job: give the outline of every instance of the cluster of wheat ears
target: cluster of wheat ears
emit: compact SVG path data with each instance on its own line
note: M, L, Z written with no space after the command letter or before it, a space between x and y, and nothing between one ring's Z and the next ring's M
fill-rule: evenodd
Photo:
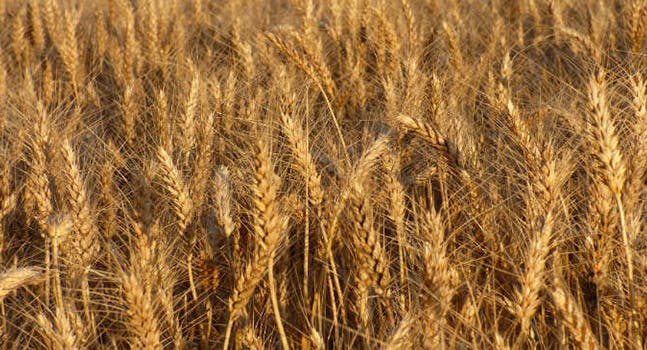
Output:
M250 0L13 0L0 2L0 343L3 349L212 349L407 349L644 348L647 343L647 66L647 0Z

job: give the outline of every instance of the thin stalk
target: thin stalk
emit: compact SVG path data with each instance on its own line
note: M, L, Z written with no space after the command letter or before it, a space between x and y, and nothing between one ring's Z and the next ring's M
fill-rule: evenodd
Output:
M269 263L268 276L271 301L277 325L278 330L282 344L284 350L288 350L290 349L287 337L285 332L280 314L279 305L276 291L274 275L273 271L274 261L274 254L270 255Z

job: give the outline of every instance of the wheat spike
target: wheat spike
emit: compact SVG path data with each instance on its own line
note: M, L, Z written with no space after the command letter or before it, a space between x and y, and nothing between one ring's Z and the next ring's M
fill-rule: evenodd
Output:
M149 350L154 349L161 349L163 348L160 342L161 336L157 319L155 315L150 294L145 291L138 278L131 274L122 276L121 281L123 288L124 297L126 302L128 319L129 319L130 330L133 334L133 338L130 345L135 349Z
M294 156L296 158L299 170L306 181L306 185L308 188L308 199L313 206L318 206L323 200L324 196L320 176L317 170L309 149L307 136L301 126L288 114L282 113L281 119L282 123L283 131L287 136Z
M14 268L6 271L0 274L0 300L4 299L8 295L12 292L24 286L39 283L43 278L43 272L34 267L28 267L26 268Z
M96 224L92 214L93 210L88 197L85 184L78 165L76 153L71 146L69 140L64 139L61 145L60 149L63 162L64 176L63 183L65 187L75 229L77 234L73 240L74 244L75 256L83 269L87 269L98 252L99 249L97 239L98 234Z
M178 226L180 234L184 234L187 228L191 222L194 209L191 199L189 191L185 184L180 172L174 163L171 157L164 147L160 146L157 148L156 157L161 169L160 175L165 189L170 196L170 200L172 204L173 211L178 220Z
M252 259L247 264L242 274L237 277L232 294L229 299L229 319L227 332L230 333L232 325L240 316L244 308L247 304L260 280L264 277L268 270L273 268L270 264L280 241L285 222L279 211L277 197L277 192L279 185L278 179L273 170L268 145L263 142L259 142L258 149L255 159L255 170L252 191L252 198L254 205L254 236L256 245ZM229 334L226 335L225 346L228 342Z
M571 334L583 349L598 349L600 348L591 329L582 312L578 304L569 292L565 290L561 283L557 283L554 290L551 291L552 298L555 305L562 316L564 322L568 328Z

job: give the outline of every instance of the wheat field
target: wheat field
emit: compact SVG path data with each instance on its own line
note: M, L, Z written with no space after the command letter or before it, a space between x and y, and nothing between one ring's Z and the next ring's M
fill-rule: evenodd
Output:
M647 0L120 0L9 0L0 2L0 349L639 349L647 347Z

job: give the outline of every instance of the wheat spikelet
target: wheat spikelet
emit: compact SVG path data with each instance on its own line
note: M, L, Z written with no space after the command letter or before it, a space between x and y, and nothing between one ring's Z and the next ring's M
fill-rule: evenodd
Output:
M522 332L527 332L530 326L530 322L540 302L539 293L545 283L546 263L550 256L551 242L554 234L553 229L555 222L555 200L559 191L557 180L558 174L555 169L556 165L552 159L546 159L543 168L547 170L541 177L541 182L535 185L546 190L544 197L539 197L537 203L529 203L530 206L536 205L540 208L538 213L530 216L528 224L531 231L531 242L526 252L524 272L521 278L521 289L517 295L517 314L521 321Z
M0 50L0 106L4 106L7 98L7 81L8 77L6 69L6 65L4 57L3 58L4 54L2 50ZM0 123L0 127L4 128L4 117Z
M56 84L54 80L52 69L52 65L47 61L43 64L42 77L42 96L43 102L45 106L51 106L56 96L55 97Z
M401 46L398 39L398 33L392 21L387 16L385 11L375 9L374 14L377 22L375 26L378 32L378 37L380 41L378 48L376 65L378 70L388 76L393 76L397 74L399 69L398 54ZM355 71L360 83L364 82L360 73L363 67L361 61L355 64L355 67L349 67L353 73ZM408 31L407 35L409 40L409 48L413 49L414 42L410 40L417 40L410 36ZM408 21L413 18L407 18L407 25L412 24Z
M322 54L323 50L323 45L320 38L305 38L297 32L290 32L289 36L293 37L296 42L303 49L306 56L306 62L308 62L314 71L315 75L321 83L327 96L331 99L334 94L336 86L331 73L327 64L325 58Z
M446 22L443 22L442 25L447 38L450 54L451 52L451 63L454 68L460 71L464 69L465 64L463 55L461 51L461 47L459 41L458 35L452 25Z
M400 2L403 9L404 14L407 24L407 31L409 44L409 48L412 52L416 51L419 45L419 40L417 30L417 25L413 10L409 1L407 0L401 0Z
M387 190L389 193L389 215L394 225L396 236L398 243L399 271L400 292L399 299L400 306L402 310L406 310L406 295L407 275L407 259L406 252L409 245L405 224L406 210L406 204L405 191L400 179L399 171L401 171L400 158L395 154L390 154L386 159L385 164L387 167L387 174L385 174L385 179L387 183Z
M215 292L220 284L221 282L221 277L220 272L214 260L208 257L202 257L199 261L199 272L201 277L200 282L207 290Z
M644 19L647 14L647 8L645 2L641 0L635 0L631 2L631 17L626 19L630 25L629 29L630 33L629 34L631 41L631 48L634 53L640 52L644 44L645 30L646 30L645 21Z
M609 252L606 241L615 235L616 229L620 229L624 247L627 266L627 273L630 283L630 296L633 283L633 248L628 236L624 214L624 205L622 199L622 193L626 180L626 167L619 144L618 138L608 106L605 78L604 71L601 70L589 80L588 91L589 111L587 121L587 132L592 150L593 162L593 190L596 198L591 204L593 211L592 225L598 236L593 238L594 243L598 239L602 241L599 245L602 250L601 252L596 251L594 263L598 280L603 284L605 275L608 267L599 263L607 261Z
M522 332L528 332L531 320L534 315L536 310L541 302L539 298L539 293L544 285L546 260L548 260L550 251L550 243L552 236L553 214L549 211L544 218L545 222L538 228L539 232L534 232L528 249L526 255L524 272L521 278L521 289L517 295L517 302L518 308L516 311L521 322Z
M305 43L302 37L294 31L290 31L289 34L296 42L300 44L301 49L305 50L305 57L298 52L296 48L286 42L280 37L272 33L267 33L266 36L271 43L280 50L300 69L313 80L321 84L323 91L329 96L334 96L335 84L327 67L320 54L312 48L309 44Z
M568 43L571 44L575 51L580 53L589 55L598 63L602 62L602 58L603 54L598 45L597 45L588 37L586 37L577 31L573 29L568 27L563 26L559 28L559 33L563 35L568 39Z
M309 337L312 344L315 350L324 350L325 346L324 341L321 335L316 329L312 328L311 328Z
M647 148L645 144L647 137L647 84L640 74L637 74L632 77L631 83L633 100L632 106L635 122L632 132L632 136L635 141L635 147L630 151L634 155L627 160L628 163L626 188L625 192L626 196L627 209L637 208L640 201L640 195L642 192L642 182L647 166Z
M166 93L164 89L160 89L157 93L155 97L155 125L158 137L160 141L162 146L166 147L170 147L172 134L171 135L172 126L172 122L169 116L168 105L168 101Z
M121 1L121 6L126 22L126 29L123 56L123 72L125 72L125 78L128 82L133 78L133 74L137 74L139 72L140 60L137 59L141 56L140 42L136 38L135 18L134 11L130 2L125 1Z
M590 106L590 114L587 120L590 125L590 137L596 142L592 144L595 148L595 155L604 182L614 194L620 193L624 185L625 179L625 167L612 119L607 105L606 86L604 73L601 69L597 75L591 78L588 88L588 95Z
M516 140L523 150L528 166L531 167L529 174L531 175L535 174L538 160L540 157L540 151L535 142L531 138L531 132L529 127L526 122L520 114L518 109L512 100L512 96L510 82L512 78L512 73L513 69L510 54L506 53L502 64L501 73L503 81L499 83L497 101L500 109L506 111L509 123Z
M322 257L324 253L330 251L337 237L338 220L346 205L347 200L352 196L357 187L361 187L363 183L375 166L380 157L388 151L389 139L389 135L382 135L371 144L364 152L353 168L349 172L346 177L345 182L341 190L340 198L335 205L330 206L326 217L324 218L326 226L327 236L324 236L324 242L325 246L320 247L318 254ZM326 248L325 252L320 248Z
M549 256L555 218L554 209L555 205L554 201L559 193L557 182L556 164L551 153L552 143L544 144L545 149L542 153L537 141L532 138L529 128L512 101L510 82L512 74L512 65L509 54L505 55L502 69L503 83L499 84L499 105L507 111L508 120L517 143L521 146L528 169L531 191L526 198L529 214L526 219L526 224L531 233L531 241L526 252L524 272L521 278L521 289L516 293L517 303L515 312L520 320L522 334L526 334L529 330L531 321L540 303L539 293L545 282L545 266Z
M68 139L63 139L60 148L63 172L61 183L65 188L72 219L76 234L71 237L71 256L69 260L69 267L76 283L80 285L86 321L94 327L93 315L90 306L91 294L88 277L89 271L99 252L98 229L92 214L92 209L85 184L78 165L76 155L71 146Z
M140 31L146 35L145 45L145 50L144 54L146 55L148 61L155 67L161 63L161 53L159 29L160 23L159 12L156 7L157 2L152 0L145 0L140 5L139 9L146 20L142 21Z
M97 8L94 13L95 29L96 49L95 55L96 53L95 59L102 60L108 48L110 36L106 28L107 26L104 13L101 9Z
M361 326L367 340L371 337L370 323L372 318L369 300L371 287L376 294L387 297L389 293L390 273L387 259L373 225L373 214L368 195L360 188L356 188L350 197L349 211L354 230L352 234L353 249L357 252L355 258L359 265L356 276L357 312Z
M9 169L11 164L0 165L0 262L3 261L5 239L5 234L7 221L7 217L16 209L17 201L17 196L11 187L11 179ZM3 153L8 151L5 149L0 149Z
M242 67L245 79L251 82L254 78L256 73L256 66L254 63L254 58L252 52L252 45L248 42L244 41L240 36L240 21L235 21L232 30L232 42L240 59L240 64Z
M280 240L283 223L283 219L278 212L276 194L278 187L278 180L272 169L268 150L266 145L258 145L259 149L255 161L255 170L253 192L253 199L255 211L254 222L254 231L256 246L254 256L246 268L244 275L238 278L233 296L229 301L234 314L242 308L251 295L254 285L258 283L268 269L269 258L274 252ZM245 287L245 281L249 281Z
M7 216L15 209L17 203L16 198L16 194L14 193L8 193L6 194L2 194L2 200L0 203L0 225L2 225L2 223Z
M193 10L195 14L195 22L200 25L206 22L206 15L204 12L204 7L203 0L192 0L191 3Z
M447 307L450 303L455 291L453 279L456 280L456 273L452 267L446 253L445 232L446 230L439 213L432 207L420 213L425 237L422 249L422 255L425 273L423 291L427 296L423 299L425 316L423 320L423 329L426 334L424 342L435 346L444 343L443 328L445 324L445 317L448 311Z

